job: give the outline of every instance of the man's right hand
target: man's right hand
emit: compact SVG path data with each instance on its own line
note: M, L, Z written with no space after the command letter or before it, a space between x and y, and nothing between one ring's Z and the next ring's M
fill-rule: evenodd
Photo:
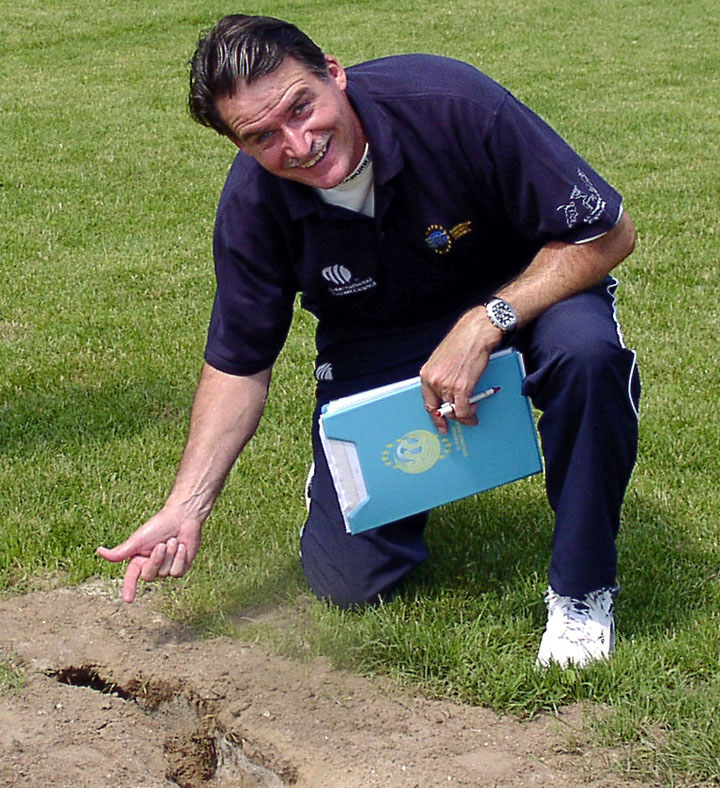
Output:
M202 525L209 515L226 477L242 449L254 433L262 414L271 376L271 368L244 377L224 373L205 363L194 401L188 438L172 490L163 508L121 544L111 549L100 547L96 553L106 560L114 562L129 560L124 579L122 596L125 602L132 602L135 598L138 580L150 582L161 576L181 577L188 571L200 547Z
M136 596L138 579L149 583L160 577L181 577L188 571L200 547L202 523L163 509L132 534L126 541L111 549L99 547L96 554L111 562L119 562L129 559L123 582L122 599L130 604Z

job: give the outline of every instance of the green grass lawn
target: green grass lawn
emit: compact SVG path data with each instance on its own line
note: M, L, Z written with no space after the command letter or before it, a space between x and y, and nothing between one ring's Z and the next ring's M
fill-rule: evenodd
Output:
M720 34L717 10L710 1L635 3L613 0L573 6L546 1L380 0L333 5L313 0L256 3L252 8L216 3L59 0L21 0L0 19L2 158L0 181L0 365L0 588L9 593L29 589L49 572L72 584L95 574L118 577L119 571L95 558L95 546L120 541L163 503L183 446L213 293L211 238L215 204L233 153L229 143L191 123L185 109L188 60L199 32L228 12L268 13L295 21L345 64L396 52L425 51L467 59L497 79L551 122L622 194L640 235L637 252L619 268L621 312L628 344L638 350L643 380L640 457L626 502L620 548L619 646L612 661L582 671L532 668L544 620L543 596L552 522L539 477L445 507L432 515L428 537L433 556L399 598L377 609L347 614L311 603L303 643L343 664L421 685L429 693L525 715L581 700L598 703L597 741L630 744L627 770L668 786L720 782L720 504L718 428L718 198L720 194ZM302 490L309 457L307 434L312 404L313 320L300 312L278 365L265 418L208 523L204 548L191 574L166 592L170 611L212 632L226 630L237 614L253 606L291 603L305 592L297 558L298 531L304 516ZM0 666L0 686L7 684L15 668Z

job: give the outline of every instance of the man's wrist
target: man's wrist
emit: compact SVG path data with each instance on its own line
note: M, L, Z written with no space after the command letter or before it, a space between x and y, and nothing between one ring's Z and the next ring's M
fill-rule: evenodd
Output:
M174 488L162 508L180 520L194 521L202 525L209 516L217 498L217 494L201 493Z
M506 336L510 335L517 329L518 323L518 315L512 305L502 298L495 296L487 301L484 305L489 321Z

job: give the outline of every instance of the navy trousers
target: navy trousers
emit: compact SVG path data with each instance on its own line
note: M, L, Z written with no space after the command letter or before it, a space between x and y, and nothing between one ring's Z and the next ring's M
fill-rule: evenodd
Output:
M635 462L637 446L637 420L640 386L634 353L625 347L615 315L615 280L608 276L603 284L557 304L513 337L512 343L523 353L527 374L523 390L542 413L539 423L548 499L556 517L548 582L558 594L578 597L601 587L615 585L617 569L616 541L623 498ZM320 406L329 400L418 374L425 358L388 368L387 359L382 359L383 372L342 381L322 381L318 387L318 408L314 414L312 434L315 468L309 489L310 499L309 513L301 537L301 561L309 586L317 596L344 607L376 601L394 592L410 571L429 556L423 538L427 512L357 535L347 535L318 434L317 421Z

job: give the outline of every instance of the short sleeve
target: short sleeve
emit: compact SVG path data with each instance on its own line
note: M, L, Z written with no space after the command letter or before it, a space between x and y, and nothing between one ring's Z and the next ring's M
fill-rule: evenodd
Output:
M256 373L273 365L284 343L292 320L294 299L297 287L290 263L285 234L267 206L251 196L248 187L240 188L231 172L217 212L213 244L217 285L205 351L205 360L212 366L228 374L246 375Z
M492 164L492 183L507 218L521 237L542 242L553 240L580 243L602 235L612 229L620 218L622 201L620 194L611 186L543 120L511 95L507 94L488 127L485 141L486 153Z

